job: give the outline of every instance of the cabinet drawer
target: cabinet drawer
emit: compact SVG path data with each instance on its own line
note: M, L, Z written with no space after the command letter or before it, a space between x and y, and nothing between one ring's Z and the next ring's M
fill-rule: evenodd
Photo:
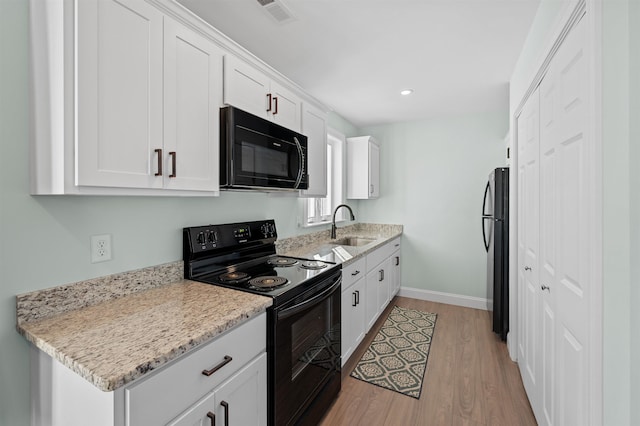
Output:
M366 274L366 257L363 257L344 267L342 271L342 290L346 289Z
M397 250L400 246L400 237L399 237L386 244L372 252L367 255L367 271L371 271L386 259L390 257L396 249Z
M165 424L188 407L219 385L260 353L266 351L266 312L259 316L237 327L181 358L125 389L126 417L129 425L158 424ZM209 376L203 375L203 370L209 370L221 365L223 365ZM225 363L225 356L231 357L231 361Z

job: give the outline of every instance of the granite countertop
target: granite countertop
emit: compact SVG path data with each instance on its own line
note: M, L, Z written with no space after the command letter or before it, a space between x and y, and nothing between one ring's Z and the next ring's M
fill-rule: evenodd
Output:
M135 380L248 319L265 311L272 303L271 298L183 279L183 262L174 262L166 264L27 293L16 296L17 331L38 348L62 363L103 391L112 391ZM337 238L356 237L372 239L369 243L359 246L342 245L343 252L330 238L328 230L277 240L277 253L297 257L322 259L348 264L403 234L403 225L369 224L358 223L338 228Z
M332 262L341 263L345 266L353 262L403 234L403 225L358 223L353 225L338 228L336 240L331 240L329 231L324 231L278 240L276 244L279 254L304 258L313 258ZM355 237L373 240L369 243L358 246L336 244L342 239ZM336 247L341 247L347 254L342 251Z
M266 310L273 303L270 298L187 280L181 280L108 300L38 319L24 320L18 319L17 330L30 342L83 377L103 391L112 391L134 380L172 360L240 323ZM31 295L18 296L18 313L21 299Z

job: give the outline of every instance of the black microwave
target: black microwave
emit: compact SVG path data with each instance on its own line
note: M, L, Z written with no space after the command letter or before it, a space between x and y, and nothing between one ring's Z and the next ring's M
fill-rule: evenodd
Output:
M220 188L225 189L284 190L293 190L308 189L307 148L307 137L284 127L231 106L220 108Z

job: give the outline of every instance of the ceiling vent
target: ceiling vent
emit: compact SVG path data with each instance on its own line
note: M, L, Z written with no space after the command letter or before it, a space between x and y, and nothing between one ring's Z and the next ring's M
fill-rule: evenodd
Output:
M280 0L257 0L267 14L278 23L283 24L295 20L295 18L291 12L284 3Z

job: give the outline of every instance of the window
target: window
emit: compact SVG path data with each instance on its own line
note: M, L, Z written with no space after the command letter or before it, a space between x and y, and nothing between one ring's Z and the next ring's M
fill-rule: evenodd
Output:
M303 226L310 226L327 223L331 222L334 209L340 204L344 203L343 176L343 163L345 140L345 136L331 129L328 132L326 152L327 150L327 193L326 197L320 198L309 198L304 201L304 206L303 211L304 217ZM344 208L337 215L336 220L344 220Z

